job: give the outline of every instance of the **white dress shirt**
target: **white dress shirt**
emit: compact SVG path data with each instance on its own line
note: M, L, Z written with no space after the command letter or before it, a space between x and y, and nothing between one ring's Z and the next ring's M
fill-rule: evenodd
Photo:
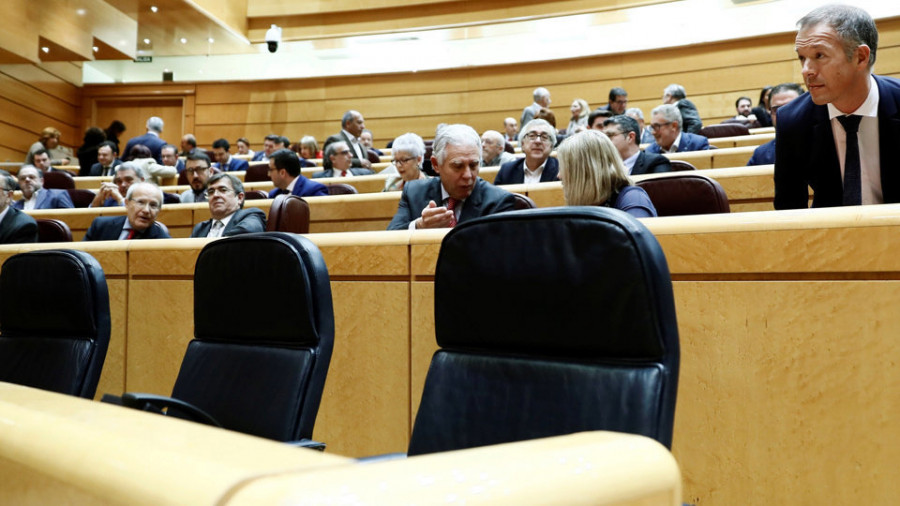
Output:
M861 202L864 205L884 203L881 183L880 150L878 116L879 96L877 82L870 74L869 81L869 93L862 105L850 114L862 116L857 135L860 159L861 193ZM846 147L846 133L842 125L837 118L845 114L829 103L827 105L841 171L842 181L845 169Z

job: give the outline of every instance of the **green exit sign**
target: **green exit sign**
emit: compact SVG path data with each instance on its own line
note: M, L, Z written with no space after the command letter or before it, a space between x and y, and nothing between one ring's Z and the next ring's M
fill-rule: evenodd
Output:
M134 61L134 62L139 63L148 63L152 62L152 56L137 56Z

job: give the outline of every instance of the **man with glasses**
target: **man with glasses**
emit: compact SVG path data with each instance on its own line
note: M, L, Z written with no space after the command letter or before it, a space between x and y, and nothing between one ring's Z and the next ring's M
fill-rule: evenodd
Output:
M785 83L775 86L771 91L769 97L769 111L773 126L776 124L777 111L783 106L797 98L803 93L803 89L796 83ZM748 166L774 164L776 156L776 148L775 139L770 141L757 147L747 164Z
M183 192L180 196L181 203L207 202L207 197L206 192L207 184L211 174L211 161L206 154L198 150L186 154L185 167L184 171L191 188Z
M163 226L155 221L163 202L163 192L153 183L139 182L131 185L128 189L125 199L126 216L100 216L93 220L83 240L90 241L144 239L171 238Z
M706 137L682 131L681 126L682 119L680 111L675 105L665 104L656 107L651 112L651 127L655 139L654 143L647 147L646 151L654 154L709 150L709 143Z
M273 198L280 194L290 194L302 197L309 196L328 196L328 189L320 183L312 181L301 174L300 160L297 154L288 149L282 149L272 153L268 160L269 166L268 175L274 184L275 188L269 192L268 197Z
M628 100L628 95L626 89L619 87L615 87L610 90L608 96L608 104L600 107L596 110L604 110L609 112L613 115L620 115L624 114L627 108Z
M13 192L16 187L16 179L5 171L0 170L0 244L21 243L30 243L37 242L37 223L32 217L11 206Z
M197 224L192 231L191 238L203 237L213 238L266 231L266 217L264 212L257 208L243 209L244 197L244 191L242 182L232 175L225 173L219 173L212 176L209 180L206 192L209 204L211 219Z
M544 119L536 119L525 124L520 133L520 146L525 157L503 164L494 180L495 185L515 184L557 181L559 170L556 158L550 158L550 154L553 148L556 138L556 129Z
M353 153L346 141L338 141L330 144L325 148L324 156L329 162L330 168L324 170L313 174L312 178L337 177L345 177L375 174L372 170L364 168L353 168Z
M515 155L506 151L505 146L506 142L502 134L493 130L487 130L482 135L482 154L483 158L482 167L498 167L508 162L515 161L516 159Z
M639 143L640 127L637 121L630 117L623 115L618 115L603 121L603 131L616 147L629 175L635 175L651 173L670 172L672 168L668 158L662 155L644 152L640 150Z

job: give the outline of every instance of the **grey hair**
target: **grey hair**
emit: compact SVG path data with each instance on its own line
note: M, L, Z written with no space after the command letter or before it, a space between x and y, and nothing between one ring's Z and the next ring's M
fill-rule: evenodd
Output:
M0 170L0 179L3 183L2 191L15 191L18 183L15 177L10 174L4 170Z
M640 108L632 107L634 108L629 108L623 113L627 116L633 116L642 121L645 119L641 109Z
M537 87L533 92L533 99L536 103L540 99L544 97L549 97L550 93L547 89L542 87Z
M653 115L660 114L667 122L673 122L678 124L679 131L681 130L682 122L682 116L679 109L673 104L664 104L654 108L651 112L651 116Z
M342 117L341 123L342 127L346 126L353 119L355 115L359 115L361 114L357 111L353 110L347 110Z
M671 84L664 89L664 95L668 95L678 100L686 98L686 93L684 87L678 84Z
M437 131L436 137L433 143L433 156L437 159L438 165L442 165L445 159L447 146L451 144L457 146L474 147L477 151L480 164L482 156L481 145L481 138L471 126L463 124L450 124L444 126Z
M116 167L116 173L118 173L127 170L133 170L136 176L140 181L144 181L147 179L147 175L142 166L137 163L132 161L128 161L123 163Z
M127 191L125 196L126 200L131 200L131 197L136 188L140 187L145 186L149 187L153 189L157 195L159 204L162 205L164 202L164 198L163 191L155 184L148 182L141 181L133 184L129 187Z
M392 147L392 152L396 157L396 153L400 151L407 153L416 158L423 158L425 153L425 147L423 139L418 135L414 133L406 133L395 138Z
M146 124L146 128L155 132L160 133L162 132L164 127L164 123L162 119L155 116L153 116L148 119Z
M208 187L222 179L227 179L231 183L232 187L236 194L244 193L244 188L242 182L238 178L233 175L226 172L220 172L215 174L208 180L207 185Z
M854 6L833 4L816 8L798 21L797 25L800 30L824 23L833 29L840 38L848 60L852 59L854 51L860 46L864 44L870 48L869 61L868 67L871 69L875 62L878 42L878 32L873 18L864 10Z
M519 132L518 139L520 145L524 145L523 138L529 133L534 130L541 130L550 135L554 146L556 142L556 129L547 121L543 119L533 119L524 125Z
M500 146L505 146L505 138L502 134L497 131L493 130L487 130L482 134L482 138L487 137L495 143Z
M331 155L334 155L338 145L343 145L349 149L349 145L344 141L338 141L330 144L325 148L325 152L323 154L325 159L329 159Z

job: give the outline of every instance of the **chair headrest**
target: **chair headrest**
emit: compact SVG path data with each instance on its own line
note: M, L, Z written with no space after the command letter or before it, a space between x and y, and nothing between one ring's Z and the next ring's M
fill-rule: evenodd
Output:
M639 222L621 211L597 207L567 207L502 213L462 223L444 237L438 261L435 279L435 326L439 346L478 350L499 350L530 355L570 357L617 357L639 359L661 358L672 331L677 347L677 330L659 322L675 322L671 284L666 260L654 236Z

